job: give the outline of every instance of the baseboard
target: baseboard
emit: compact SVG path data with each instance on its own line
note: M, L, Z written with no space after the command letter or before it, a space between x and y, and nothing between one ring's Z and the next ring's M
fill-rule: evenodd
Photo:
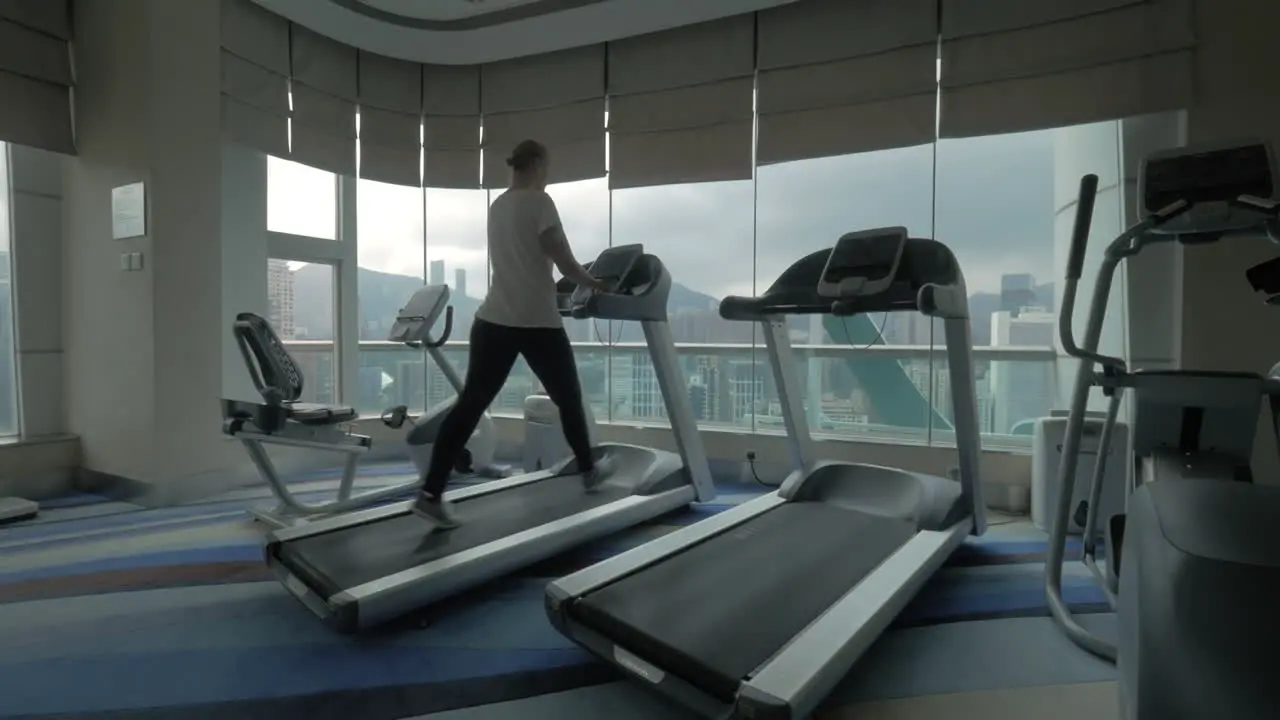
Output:
M159 505L159 502L145 502L148 498L158 494L155 486L142 481L110 473L80 467L75 474L74 486L76 491L100 495L117 501L148 505Z
M0 442L0 496L16 496L38 501L63 496L73 491L76 471L81 462L80 439L73 435L54 435L29 438L13 439Z

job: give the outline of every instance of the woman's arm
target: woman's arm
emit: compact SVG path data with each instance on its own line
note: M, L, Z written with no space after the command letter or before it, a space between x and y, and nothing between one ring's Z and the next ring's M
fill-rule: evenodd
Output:
M579 285L602 291L606 289L605 284L593 277L576 259L567 240L561 225L555 224L542 232L539 236L538 240L542 250L564 276Z
M568 242L554 201L549 194L543 192L540 212L538 241L542 251L555 265L565 277L577 284L601 291L606 289L602 282L597 280L577 261Z

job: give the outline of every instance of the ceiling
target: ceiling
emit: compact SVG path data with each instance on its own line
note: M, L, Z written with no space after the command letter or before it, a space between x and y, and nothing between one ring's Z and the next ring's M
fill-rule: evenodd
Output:
M543 53L662 30L786 4L798 0L253 0L260 5L318 33L368 51L419 62L442 64L474 64Z

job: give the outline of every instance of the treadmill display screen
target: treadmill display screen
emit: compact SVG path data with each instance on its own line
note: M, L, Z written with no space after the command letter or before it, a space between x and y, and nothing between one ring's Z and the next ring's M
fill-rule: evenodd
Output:
M605 251L592 263L588 269L592 277L602 280L613 290L617 290L622 281L630 274L632 268L643 254L644 249L642 244L634 244L611 248Z
M889 228L885 229L845 235L837 243L828 258L820 279L819 288L824 295L835 296L842 293L841 282L850 279L862 279L869 283L882 284L892 280L897 271L906 240L906 228Z

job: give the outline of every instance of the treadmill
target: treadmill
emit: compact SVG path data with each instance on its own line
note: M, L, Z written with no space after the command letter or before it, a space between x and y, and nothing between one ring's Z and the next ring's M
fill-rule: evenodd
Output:
M762 297L728 297L720 305L721 317L762 323L795 467L779 490L549 584L545 606L552 623L566 636L647 684L708 717L765 719L805 717L816 707L966 536L984 533L986 521L978 476L980 448L967 300L962 272L951 250L935 240L909 238L904 227L845 234L832 249L816 252L791 265ZM797 367L788 338L788 315L837 314L915 310L944 321L959 463L948 479L888 467L817 460L802 401Z
M596 294L562 280L558 287L561 312L572 317L640 321L674 433L679 454L646 447L608 442L593 447L596 459L611 458L614 467L596 492L586 493L572 457L544 470L447 492L462 523L459 528L437 532L410 511L411 501L363 510L275 531L267 539L264 558L287 589L334 630L348 633L378 624L576 546L662 515L694 502L712 500L715 491L666 318L671 279L663 263L637 244L607 249L588 269L611 287L611 293Z

